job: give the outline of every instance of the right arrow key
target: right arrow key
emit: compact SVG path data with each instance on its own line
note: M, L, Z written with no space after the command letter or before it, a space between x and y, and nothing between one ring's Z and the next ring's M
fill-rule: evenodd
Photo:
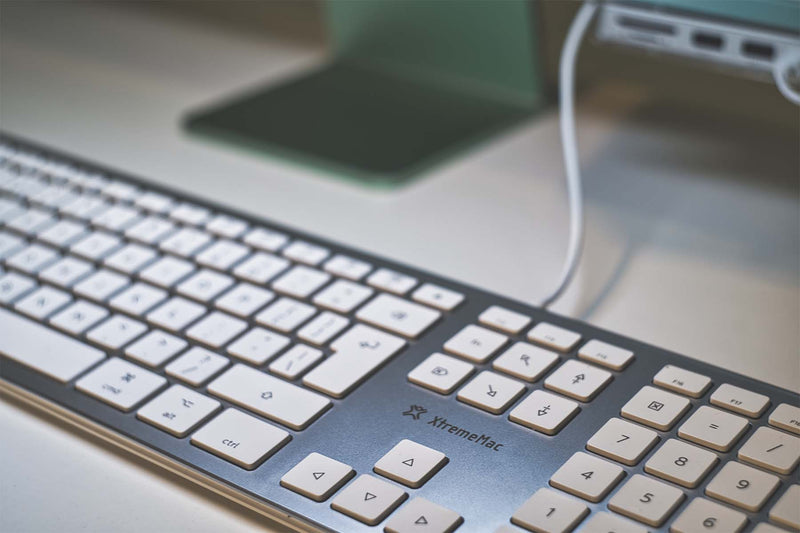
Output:
M417 488L421 486L446 464L448 458L442 453L405 438L396 445L375 464L374 471L383 476L413 488Z

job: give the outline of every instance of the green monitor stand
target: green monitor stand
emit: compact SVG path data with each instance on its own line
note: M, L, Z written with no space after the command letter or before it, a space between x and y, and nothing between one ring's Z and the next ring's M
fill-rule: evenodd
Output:
M432 0L329 0L326 5L328 32L333 44L333 58L319 69L280 84L245 93L189 114L185 122L189 131L264 154L281 157L334 174L378 186L394 186L405 182L445 159L531 115L542 103L542 83L534 34L534 5L528 0L471 0L455 2Z

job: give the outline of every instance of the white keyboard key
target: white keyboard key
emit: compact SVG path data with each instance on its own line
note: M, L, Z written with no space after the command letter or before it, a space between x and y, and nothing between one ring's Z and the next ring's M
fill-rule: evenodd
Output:
M163 251L183 257L190 257L207 245L211 241L211 237L204 232L193 228L182 228L159 243L159 248Z
M13 272L9 272L4 275L0 276L0 303L5 304L9 304L31 291L36 287L36 283L31 278Z
M166 379L149 371L118 358L112 358L96 368L78 380L75 385L76 389L113 406L123 411L129 411L138 404L166 385Z
M688 488L695 488L701 483L718 462L718 458L716 454L693 445L674 439L668 439L645 464L645 471L658 477Z
M780 481L778 477L739 463L732 461L725 464L719 472L711 480L706 487L705 491L706 495L752 512L758 512L770 497L780 485Z
M692 406L688 399L650 386L645 386L621 408L621 413L623 417L659 430L665 431L670 429L688 410Z
M330 251L326 248L303 241L297 240L288 245L282 252L284 256L295 261L312 266L318 265L330 255Z
M206 229L216 235L232 239L241 235L246 231L248 226L246 222L240 219L229 216L227 215L221 214L216 216L206 223Z
M525 387L517 381L505 377L490 371L482 371L457 393L457 400L494 414L499 414L506 410L524 391Z
M150 212L161 214L163 214L170 210L173 206L173 200L168 196L155 192L150 191L144 193L133 202L135 206Z
M97 261L119 248L122 244L121 239L114 235L98 231L90 234L82 239L71 245L70 250L73 253L91 261Z
M355 475L355 471L350 466L313 451L284 475L280 481L281 486L285 487L317 502L325 501L347 481Z
M163 290L141 282L137 282L115 296L109 301L109 305L116 310L121 311L136 316L140 316L164 300L168 294Z
M461 356L475 362L480 363L486 362L493 354L508 342L508 338L506 336L482 327L470 324L466 326L444 344L444 349L448 352Z
M355 313L358 319L373 325L410 338L416 338L440 318L441 313L418 304L412 303L392 295L386 294L379 294Z
M191 436L191 443L245 469L251 470L287 443L292 437L285 431L235 409L228 408Z
M608 504L609 509L654 527L659 527L667 520L684 499L685 495L681 490L658 481L651 479L639 474L634 474L611 499Z
M322 346L349 325L350 321L342 316L327 311L318 315L299 330L297 333L298 338L317 346Z
M101 190L102 194L106 195L118 200L131 201L139 196L138 188L132 185L123 182L115 181L111 181Z
M27 274L35 274L60 258L59 254L54 249L37 244L33 244L11 256L7 261L7 266L15 268Z
M233 241L227 240L219 240L206 248L195 257L196 261L201 265L219 270L226 270L249 254L249 248Z
M538 324L528 332L528 340L542 344L558 351L565 352L569 351L580 341L581 337L578 333L544 322Z
M29 236L34 235L47 227L52 225L56 221L51 213L48 211L36 208L30 208L18 216L7 223L7 227Z
M188 203L182 203L171 210L169 217L182 223L196 226L204 223L210 216L210 211L203 207Z
M359 477L338 494L332 502L331 507L335 510L347 515L368 525L376 525L392 512L399 504L407 498L407 494L400 488L372 476L364 474Z
M104 322L87 333L87 338L92 341L102 346L111 350L116 350L127 344L147 331L147 327L144 324L121 315L115 315Z
M559 356L554 352L523 342L517 342L495 359L493 363L493 368L529 382L536 381L558 362Z
M25 246L26 242L22 238L7 232L0 232L0 260L10 256Z
M419 283L416 278L385 268L380 268L370 275L367 279L367 283L373 287L399 295L404 295Z
M74 288L75 293L81 296L100 302L104 301L128 285L128 278L120 274L106 270L99 270L76 284Z
M62 185L53 184L48 186L40 192L30 198L30 202L36 204L45 206L54 209L72 202L78 196L71 191L69 187Z
M74 200L58 209L62 214L88 221L98 214L106 210L109 205L105 199L101 197L92 195L80 195Z
M711 385L711 379L706 376L679 368L672 365L666 365L657 373L653 380L653 383L664 388L695 398L701 397Z
M153 330L125 348L125 356L152 367L157 367L188 346L188 343L184 340L159 330Z
M237 364L208 385L208 391L213 394L291 428L295 430L302 430L324 413L333 404L330 400L322 396L291 384L242 364Z
M247 244L261 250L270 251L277 251L288 242L288 238L285 234L263 228L255 228L249 232L243 237L243 241Z
M715 405L747 416L752 418L756 418L760 417L770 404L769 397L749 391L729 384L723 384L718 387L710 397L710 402Z
M531 318L525 315L507 309L493 304L479 315L479 321L483 324L513 334L517 334L531 322Z
M232 277L207 269L203 269L179 284L175 289L178 293L201 302L209 302L233 285L234 281Z
M449 394L474 372L474 366L468 363L449 356L438 353L434 353L427 358L411 371L407 376L409 381L416 384L442 394Z
M571 358L544 380L545 387L583 402L587 402L591 400L610 383L613 377L611 373Z
M125 230L125 236L130 239L146 244L154 245L175 231L177 227L171 222L158 216L151 216L141 220Z
M264 325L281 332L287 333L292 331L312 317L317 312L313 306L285 297L278 300L256 315L255 320L260 324Z
M136 417L177 437L183 437L222 407L219 402L181 385L174 385L139 409Z
M290 339L282 335L257 327L250 330L233 342L227 348L227 352L232 355L256 365L261 365L271 359L278 353L291 343Z
M271 291L246 283L240 283L215 300L214 304L217 308L243 318L248 317L268 303L276 296Z
M385 526L385 533L411 533L415 532L450 533L456 530L463 522L463 518L455 512L420 497L416 497L394 514Z
M740 439L749 426L747 419L706 406L700 406L692 415L678 430L678 435L682 438L721 452L727 452Z
M306 298L315 292L329 281L330 275L324 272L300 265L293 268L275 280L272 284L272 288L278 292L299 298Z
M307 374L302 381L305 385L337 398L342 398L367 378L394 355L398 350L404 346L405 342L391 335L360 325L356 325L334 342L331 346L335 353Z
M235 267L233 271L234 275L257 284L264 284L288 268L292 264L284 258L261 252L257 252Z
M616 486L625 474L622 468L612 463L583 452L576 452L550 478L550 485L592 502L599 502Z
M553 435L559 432L580 410L579 405L575 402L541 390L535 390L509 413L509 420L548 435Z
M18 311L32 318L41 320L57 311L73 300L69 294L53 288L45 286L34 291L18 301L14 304L14 308Z
M647 533L646 529L632 522L606 512L596 512L590 518L582 527L581 533Z
M291 380L295 379L324 357L323 351L301 344L296 344L269 365L269 370L273 373Z
M800 407L794 406L785 403L778 405L770 415L769 420L769 424L775 427L789 431L796 434L800 434Z
M192 347L165 367L165 372L169 375L196 387L202 384L225 368L229 364L229 360L222 356L200 347Z
M336 255L330 259L324 264L323 269L329 273L354 281L359 281L373 269L372 265L366 262L342 255Z
M636 465L659 440L656 432L617 418L612 418L605 423L603 427L594 434L587 443L586 448L595 453L630 466Z
M315 304L341 313L348 313L365 301L374 293L373 289L367 287L347 280L336 280L314 296L313 301Z
M573 530L589 512L589 508L581 502L546 488L541 488L528 499L520 508L516 510L511 518L512 523L526 529L540 533L567 533Z
M108 311L103 308L85 301L77 301L55 315L50 319L50 323L55 327L67 333L78 335L104 318L108 315Z
M121 231L132 225L139 220L139 213L137 209L123 205L113 205L91 218L91 222L93 225L110 231L117 232Z
M786 530L777 527L765 522L763 522L756 525L752 532L753 533L785 533ZM794 509L800 509L799 507L795 506ZM800 523L800 520L797 521Z
M738 459L780 474L790 474L797 466L800 461L800 439L779 431L765 427L759 427L738 451Z
M446 311L450 311L456 308L464 299L464 295L455 291L450 290L434 284L429 283L425 283L412 293L412 299L418 302Z
M139 270L155 259L157 255L155 251L149 248L135 244L129 244L104 259L103 264L108 267L112 268L126 274L131 275Z
M746 515L721 505L702 498L695 498L678 517L670 527L670 533L694 533L708 530L726 533L737 533L743 530L749 520Z
M186 334L190 339L203 343L212 348L219 348L244 331L247 327L247 323L224 313L218 312L213 312L189 328Z
M170 256L165 256L150 265L140 272L139 276L144 280L163 288L170 288L194 271L194 266L190 262Z
M578 354L579 358L617 371L621 371L631 363L634 357L633 352L598 340L591 340L580 348Z
M3 204L0 204L0 223L5 223L16 218L24 213L26 209L25 207L13 200L0 199L3 200ZM0 191L2 191L2 187L0 187Z
M769 517L771 521L796 530L800 529L800 508L797 504L800 499L800 485L794 484L789 487L774 506L769 510Z
M61 248L66 247L74 242L85 234L86 230L86 226L80 223L68 220L60 220L39 234L37 238L46 243Z
M31 321L4 309L0 309L0 354L42 373L62 383L69 381L79 374L105 358L105 353L35 322Z
M178 332L205 314L206 307L180 297L175 297L160 305L152 311L148 313L146 318L148 322L172 332Z
M48 282L62 288L68 288L74 284L80 279L92 272L94 270L91 264L85 261L69 256L67 256L54 263L47 267L39 273L40 279Z
M381 458L377 462L373 468L376 473L412 488L419 488L446 464L448 458L441 452L407 439L403 439Z

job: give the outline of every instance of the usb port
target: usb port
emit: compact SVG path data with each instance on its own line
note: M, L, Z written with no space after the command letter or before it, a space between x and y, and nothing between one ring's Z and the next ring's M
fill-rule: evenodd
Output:
M708 50L721 50L723 43L723 39L718 35L697 32L692 35L692 41L695 46Z
M749 41L745 41L742 45L742 53L747 56L757 59L771 61L775 54L775 50L772 45Z

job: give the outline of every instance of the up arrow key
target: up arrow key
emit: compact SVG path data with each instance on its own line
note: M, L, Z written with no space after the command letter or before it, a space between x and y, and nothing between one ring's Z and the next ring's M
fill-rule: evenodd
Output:
M319 480L320 478L324 476L325 473L323 472L313 472L312 474L315 479L315 480Z
M412 467L414 463L414 459L412 458L410 458L406 460L401 463L405 465L407 466Z
M425 515L421 515L414 523L416 525L428 525L428 522L424 516Z
M364 501L368 501L377 497L373 494L369 492L366 492L365 494Z

